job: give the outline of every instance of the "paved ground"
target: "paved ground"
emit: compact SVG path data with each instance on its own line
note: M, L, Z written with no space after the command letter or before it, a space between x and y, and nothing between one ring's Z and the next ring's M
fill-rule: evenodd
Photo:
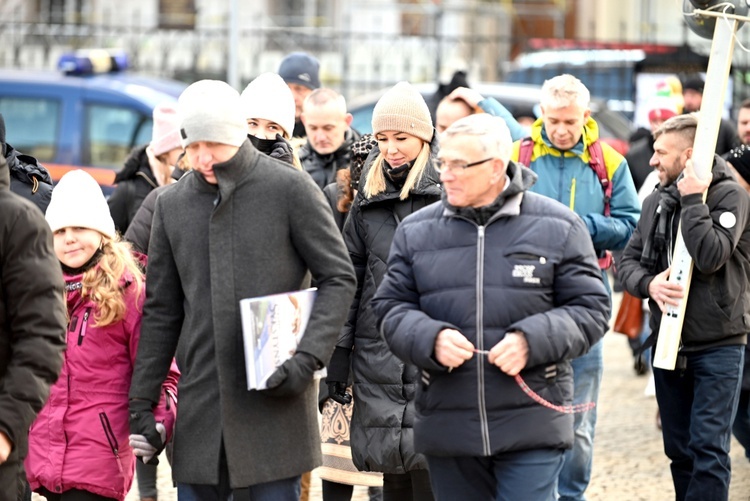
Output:
M647 378L636 376L632 368L632 360L625 336L609 333L604 340L605 371L599 405L593 476L587 495L588 501L661 501L675 499L667 460L662 451L661 436L655 425L656 406L655 399L643 396ZM733 475L730 496L731 501L750 500L750 463L746 460L739 444L733 440L732 447ZM161 461L159 482L160 501L172 501L176 499L175 490L171 487L170 474L166 461ZM314 475L311 501L321 501L320 482ZM365 501L367 497L365 488L356 488L354 501ZM135 486L126 501L138 501Z

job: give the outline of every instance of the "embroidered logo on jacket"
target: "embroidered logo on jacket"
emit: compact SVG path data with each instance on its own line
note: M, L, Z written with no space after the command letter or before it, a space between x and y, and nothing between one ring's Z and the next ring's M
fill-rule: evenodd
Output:
M513 267L512 276L515 278L522 278L524 283L536 284L540 284L540 278L534 276L535 266L533 265L520 265L518 264Z

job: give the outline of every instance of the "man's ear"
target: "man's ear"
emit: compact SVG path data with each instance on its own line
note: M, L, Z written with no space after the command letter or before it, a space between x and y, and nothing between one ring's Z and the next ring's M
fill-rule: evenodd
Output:
M584 122L586 122L589 118L591 115L591 111L590 109L586 109L586 110L584 113Z
M347 113L345 117L345 120L348 128L351 124L353 120L353 116L351 113Z

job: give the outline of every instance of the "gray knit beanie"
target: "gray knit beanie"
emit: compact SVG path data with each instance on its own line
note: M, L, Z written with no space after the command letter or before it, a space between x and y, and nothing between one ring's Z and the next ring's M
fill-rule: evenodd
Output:
M178 114L183 148L196 141L204 141L220 143L239 147L246 139L248 130L239 93L225 82L216 80L201 80L190 85L183 91L178 100Z
M373 134L386 131L397 131L407 133L420 138L427 142L432 140L434 130L429 109L424 99L418 91L407 82L401 81L385 93L378 101L373 109L372 124Z

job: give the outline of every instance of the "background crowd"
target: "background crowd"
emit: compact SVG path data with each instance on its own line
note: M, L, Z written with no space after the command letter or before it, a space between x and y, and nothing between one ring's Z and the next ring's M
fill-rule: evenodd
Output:
M677 370L651 369L677 499L728 499L731 470L728 456L731 433L750 451L749 384L743 382L746 338L750 323L750 151L743 102L738 125L721 121L711 179L697 177L691 160L704 83L698 76L657 87L649 106L650 130L636 132L626 157L600 139L587 88L572 75L558 75L543 84L539 118L523 126L498 102L460 84L427 101L407 81L394 85L374 105L371 136L354 131L344 96L320 85L318 60L306 53L291 53L274 72L261 74L240 93L222 81L204 80L191 84L175 103L155 107L152 141L131 152L107 201L93 177L80 170L67 173L55 187L40 163L6 144L0 118L0 202L6 207L0 237L3 321L0 358L0 499L29 499L32 491L52 500L125 499L136 473L141 500L156 499L157 457L166 449L179 499L308 499L310 470L320 466L325 501L351 499L353 485L366 485L372 500L493 499L583 500L590 480L603 361L601 339L608 330L611 311L610 274L616 273L616 285L644 302L647 320L632 343L636 373L650 372L644 351L658 337L661 315L690 293ZM309 288L317 287L314 307L296 352L273 373L265 390L247 391L239 300ZM669 279L672 249L680 231L696 266L689 292ZM313 374L324 367L328 375L318 383Z

